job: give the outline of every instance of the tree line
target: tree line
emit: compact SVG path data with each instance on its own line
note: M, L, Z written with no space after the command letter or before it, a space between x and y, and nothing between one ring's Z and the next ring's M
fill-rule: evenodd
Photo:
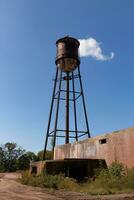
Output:
M43 156L43 151L41 151L36 154L34 152L28 151L28 152L21 147L19 146L15 143L8 142L0 146L0 172L14 172L18 170L25 170L29 169L30 165L30 162L41 161ZM47 151L46 155L46 159L49 160L53 159L52 158L52 153L51 151Z

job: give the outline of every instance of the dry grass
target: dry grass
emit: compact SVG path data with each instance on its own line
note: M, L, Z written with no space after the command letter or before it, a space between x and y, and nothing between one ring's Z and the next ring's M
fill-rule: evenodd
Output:
M23 172L21 182L28 185L42 187L57 189L63 189L73 191L77 191L89 194L96 195L102 195L122 193L129 192L134 192L134 169L128 170L125 169L121 164L117 163L113 163L108 169L102 169L95 173L97 174L91 179L86 180L88 181L82 183L78 183L76 180L66 177L62 175L54 175L56 176L42 174L38 176L29 175L28 171L24 173Z

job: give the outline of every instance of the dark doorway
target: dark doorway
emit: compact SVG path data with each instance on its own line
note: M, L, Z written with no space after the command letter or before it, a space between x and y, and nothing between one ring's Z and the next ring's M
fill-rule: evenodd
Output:
M33 166L35 167L32 167L32 169L31 174L37 174L37 167Z

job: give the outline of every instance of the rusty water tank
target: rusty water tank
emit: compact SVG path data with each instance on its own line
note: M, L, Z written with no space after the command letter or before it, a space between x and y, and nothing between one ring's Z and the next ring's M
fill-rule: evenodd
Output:
M62 38L56 41L58 42L56 42L57 50L56 60L55 62L57 66L58 67L65 72L71 72L77 68L80 63L80 61L78 53L78 49L80 44L78 40L74 38L68 36L63 38Z

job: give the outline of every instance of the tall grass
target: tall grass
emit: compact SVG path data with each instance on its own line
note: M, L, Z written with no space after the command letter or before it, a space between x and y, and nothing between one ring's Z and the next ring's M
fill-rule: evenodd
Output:
M64 177L64 175L60 174L62 175L47 175L43 174L43 173L37 176L33 175L30 175L28 171L27 172L23 172L22 174L21 183L28 185L39 187L51 188L56 189L64 189L71 190L73 188L77 190L78 185L76 181L77 180L71 179L73 178Z
M71 178L65 177L62 175L54 175L56 176L41 174L37 176L31 175L30 176L28 172L23 173L22 176L21 182L28 185L42 187L58 189L66 189L66 190L83 192L85 193L94 195L109 194L121 193L128 192L134 192L134 168L130 170L126 169L125 169L123 165L116 162L115 162L107 169L101 169L97 171L96 172L95 176L82 183L80 183L75 180Z

